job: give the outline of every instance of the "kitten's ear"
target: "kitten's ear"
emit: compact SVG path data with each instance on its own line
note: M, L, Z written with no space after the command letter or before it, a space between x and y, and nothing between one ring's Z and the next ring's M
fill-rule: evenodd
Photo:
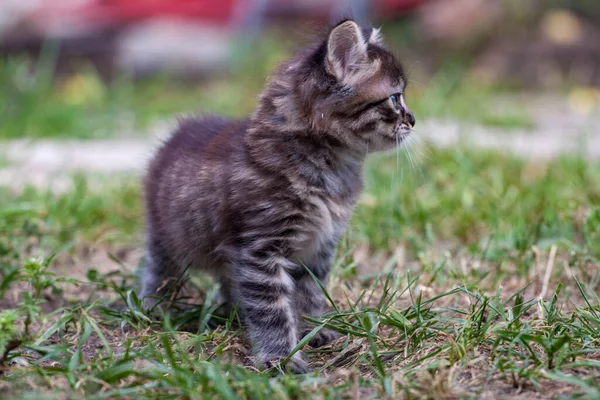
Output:
M341 81L368 60L367 53L367 45L360 28L352 19L341 23L331 30L327 43L327 51L326 64L329 72Z
M381 36L381 32L380 28L372 28L369 39L369 43L375 44L381 46L383 46L383 40Z

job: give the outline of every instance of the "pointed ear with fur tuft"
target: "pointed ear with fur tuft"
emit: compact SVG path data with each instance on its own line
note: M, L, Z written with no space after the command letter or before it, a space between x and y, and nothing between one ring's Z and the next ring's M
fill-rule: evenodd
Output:
M326 64L328 72L335 76L339 81L343 81L368 61L367 52L367 43L363 37L360 27L351 19L341 23L331 30L327 43L327 53Z
M375 44L381 46L383 46L383 40L381 36L381 32L380 28L373 28L370 35L369 39L369 43Z

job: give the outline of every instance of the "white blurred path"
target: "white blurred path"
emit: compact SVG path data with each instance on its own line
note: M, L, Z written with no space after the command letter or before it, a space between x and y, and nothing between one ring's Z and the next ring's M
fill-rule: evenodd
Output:
M160 142L159 137L164 137L169 131L173 124L159 124L148 134L136 139L119 139L95 141L44 140L32 141L20 140L0 143L0 185L8 185L16 189L28 184L36 186L45 186L66 180L76 172L108 174L120 173L131 174L141 174L154 149ZM504 129L462 124L454 121L432 120L418 123L415 134L425 139L435 146L445 147L461 145L478 148L493 149L527 158L545 160L565 154L577 154L592 160L600 160L600 116L596 116L576 119L571 117L571 123L565 122L564 118L550 116L537 120L535 129Z

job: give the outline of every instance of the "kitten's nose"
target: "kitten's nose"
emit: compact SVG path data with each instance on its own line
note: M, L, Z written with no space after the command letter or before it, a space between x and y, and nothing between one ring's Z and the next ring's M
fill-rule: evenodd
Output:
M416 121L414 116L410 110L405 110L404 117L404 122L412 127L414 127L416 123Z

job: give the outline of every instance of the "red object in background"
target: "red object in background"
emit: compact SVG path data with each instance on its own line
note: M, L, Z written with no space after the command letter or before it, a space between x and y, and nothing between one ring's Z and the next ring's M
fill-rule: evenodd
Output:
M381 16L392 16L409 12L423 4L428 0L375 0L376 12Z
M253 7L253 0L91 0L87 2L74 4L67 2L63 3L59 0L55 0L51 2L43 3L30 17L43 33L48 25L56 25L57 21L70 20L88 28L99 28L131 25L144 20L160 17L171 17L185 19L199 20L218 25L225 25L229 24L236 8L242 4L247 7ZM428 0L369 0L368 5L376 15L382 18L388 18L408 13ZM287 10L290 14L306 12L309 8L318 14L325 16L329 13L333 4L341 0L329 0L315 1L304 4L300 3L295 3L290 0L267 0L265 12L269 15L269 6L277 8L281 11Z
M212 24L223 25L228 24L234 9L241 0L102 0L90 0L86 2L74 4L58 0L54 2L43 3L29 15L25 19L34 25L44 37L46 32L61 26L68 31L69 27L64 25L75 24L83 30L89 30L129 26L145 20L161 17L172 17L182 19L202 20Z
M190 19L200 19L219 24L226 24L230 19L234 10L241 1L249 2L248 6L253 5L251 0L110 0L97 0L83 7L82 13L86 18L119 24L132 22L153 17L176 17ZM369 3L377 14L388 17L409 12L427 0L370 0ZM312 2L312 7L326 11L332 3L340 0L324 0L321 5L317 2ZM288 0L283 1L275 1L278 7L288 7L292 9L302 9ZM269 5L267 0L267 11Z
M265 18L292 17L317 18L326 21L331 20L332 14L342 12L349 4L343 5L342 0L314 0L306 2L287 0L102 0L90 0L74 2L66 0L49 0L43 2L32 12L26 13L16 24L27 36L40 38L49 37L74 38L85 36L94 32L115 31L130 27L151 19L167 18L191 20L219 26L227 30L239 24L243 24L258 27ZM361 0L358 4L363 14L369 9L371 15L380 20L384 20L407 14L414 10L429 0ZM5 37L18 37L21 33L17 31L15 35L5 34Z
M222 24L228 23L233 11L239 0L115 0L98 0L82 7L81 14L87 19L114 24L127 24L155 17L173 17L205 20L213 23Z

